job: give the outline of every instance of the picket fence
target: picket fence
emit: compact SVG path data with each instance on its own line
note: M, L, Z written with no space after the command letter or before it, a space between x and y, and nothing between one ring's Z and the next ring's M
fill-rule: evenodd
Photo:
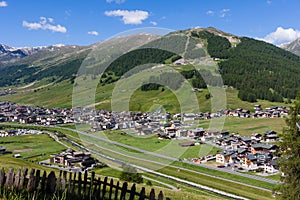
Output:
M31 169L29 175L27 168L17 170L16 172L11 168L6 173L3 168L0 172L0 189L11 190L16 192L25 191L28 193L37 193L48 196L64 197L63 199L67 199L78 200L76 199L102 200L107 199L112 200L123 200L127 199L132 200L137 199L142 200L146 199L153 200L170 200L169 198L165 198L161 190L156 197L154 188L153 188L148 196L144 187L138 192L134 183L131 188L128 188L128 182L121 183L112 179L109 182L107 177L101 179L101 177L96 177L94 172L88 173L86 170L83 174L82 172L74 173L64 171L60 171L58 178L52 170L48 175L45 170L41 176L41 170Z

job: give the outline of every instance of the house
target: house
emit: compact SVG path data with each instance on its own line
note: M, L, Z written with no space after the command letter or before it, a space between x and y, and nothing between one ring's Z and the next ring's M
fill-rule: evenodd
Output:
M0 146L0 154L4 154L6 152L6 148L2 146Z
M198 128L194 129L190 131L192 133L190 135L194 137L202 137L204 135L205 131L203 128Z
M216 162L224 164L229 163L234 163L236 159L235 151L229 150L225 150L221 152L218 152L216 155Z
M252 136L251 137L252 141L259 142L261 141L262 137L262 135L258 133L254 133L250 135Z
M195 120L196 116L194 113L186 113L188 114L184 114L183 117L183 121L191 121Z
M274 142L280 137L278 137L276 132L272 130L269 130L264 133L264 137L263 137L265 142Z
M227 136L229 136L230 132L228 130L224 130L220 132L220 136L222 137Z
M275 151L279 148L276 145L272 144L257 143L255 144L251 144L250 150L253 155L254 153L254 155L258 153L270 153L277 152Z
M78 152L71 150L73 149L68 149L67 151L57 155L52 155L52 158L50 158L50 163L53 163L62 165L72 167L78 164L83 167L86 168L86 167L90 167L94 164L96 164L96 160L95 159L91 157L91 153L87 152L83 152L79 151Z
M240 137L239 140L241 143L247 146L248 144L249 146L252 141L251 137L242 136L244 137Z
M262 110L261 105L257 104L253 106L255 107L254 108L255 112L261 111Z
M277 162L277 160L273 160L275 159L271 160L271 161L264 164L264 171L267 173L277 173L279 172Z
M16 158L20 158L21 156L21 154L14 154L15 159Z
M250 154L246 155L244 158L243 156L242 163L242 167L247 168L245 169L250 169L252 170L257 168L257 157L253 154Z
M177 129L173 123L170 127L165 127L164 130L165 134L169 136L173 136L174 135L175 136Z

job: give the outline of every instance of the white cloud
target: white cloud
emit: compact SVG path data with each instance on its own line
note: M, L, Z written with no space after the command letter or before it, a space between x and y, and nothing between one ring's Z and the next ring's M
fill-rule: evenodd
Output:
M271 0L267 0L267 4L270 4L268 5L272 4L272 1Z
M207 15L214 16L215 12L211 10L210 10L206 12Z
M0 7L7 7L8 5L6 1L1 1L0 3Z
M96 31L89 31L88 33L89 35L98 36L100 34Z
M121 4L125 2L125 0L106 0L107 3L116 2L114 3Z
M227 16L228 16L228 14L230 11L230 9L222 9L220 12L220 17L223 18Z
M154 21L150 21L150 25L151 24L154 26L158 25L156 24L158 23Z
M54 23L54 19L52 18L48 18L49 23Z
M67 31L66 27L62 26L58 24L59 25L54 25L54 19L52 18L40 17L40 21L38 22L31 22L23 21L22 23L23 27L27 27L30 30L40 30L38 29L45 30L50 30L54 32L57 32L66 33Z
M275 32L270 33L262 39L261 40L274 44L280 44L290 42L295 40L300 37L300 30L296 30L292 28L289 28L285 29L282 27L278 27Z
M138 24L142 24L142 21L148 18L149 14L147 11L137 10L132 11L126 10L113 10L111 11L106 11L105 14L107 16L118 17L118 16L122 17L122 22L123 20L124 24L132 24L136 25Z

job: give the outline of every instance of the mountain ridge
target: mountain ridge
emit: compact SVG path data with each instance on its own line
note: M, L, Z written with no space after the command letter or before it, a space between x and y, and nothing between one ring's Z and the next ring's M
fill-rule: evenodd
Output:
M291 42L286 44L280 45L280 47L297 55L300 56L300 38L297 38L297 39Z

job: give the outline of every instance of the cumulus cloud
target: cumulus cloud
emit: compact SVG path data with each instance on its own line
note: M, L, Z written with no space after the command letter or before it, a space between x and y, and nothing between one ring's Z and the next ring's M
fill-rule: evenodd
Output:
M6 1L1 1L0 3L0 7L7 7L8 5Z
M158 23L154 21L150 21L150 25L151 24L154 26L158 25L156 24Z
M40 17L40 21L38 22L31 22L23 21L22 23L23 27L25 27L29 29L30 30L40 30L38 29L45 30L49 30L53 32L55 32L66 33L67 31L66 27L63 26L58 24L59 25L55 25L54 23L54 19L52 18Z
M227 16L230 11L230 9L222 9L220 12L220 17L223 18Z
M262 39L261 40L274 44L280 44L290 42L295 40L300 37L300 30L296 30L292 28L289 28L285 29L282 27L278 27L275 32L270 33L267 35Z
M128 11L130 10L113 10L111 11L106 11L105 14L107 16L118 17L122 17L122 20L124 24L133 24L135 25L142 24L143 20L147 19L149 15L150 14L146 11L138 10Z
M214 16L215 12L211 10L207 11L206 14L210 16Z
M107 3L116 2L114 3L121 4L125 2L125 0L106 0Z
M98 36L100 34L96 31L89 31L88 33L89 35Z

